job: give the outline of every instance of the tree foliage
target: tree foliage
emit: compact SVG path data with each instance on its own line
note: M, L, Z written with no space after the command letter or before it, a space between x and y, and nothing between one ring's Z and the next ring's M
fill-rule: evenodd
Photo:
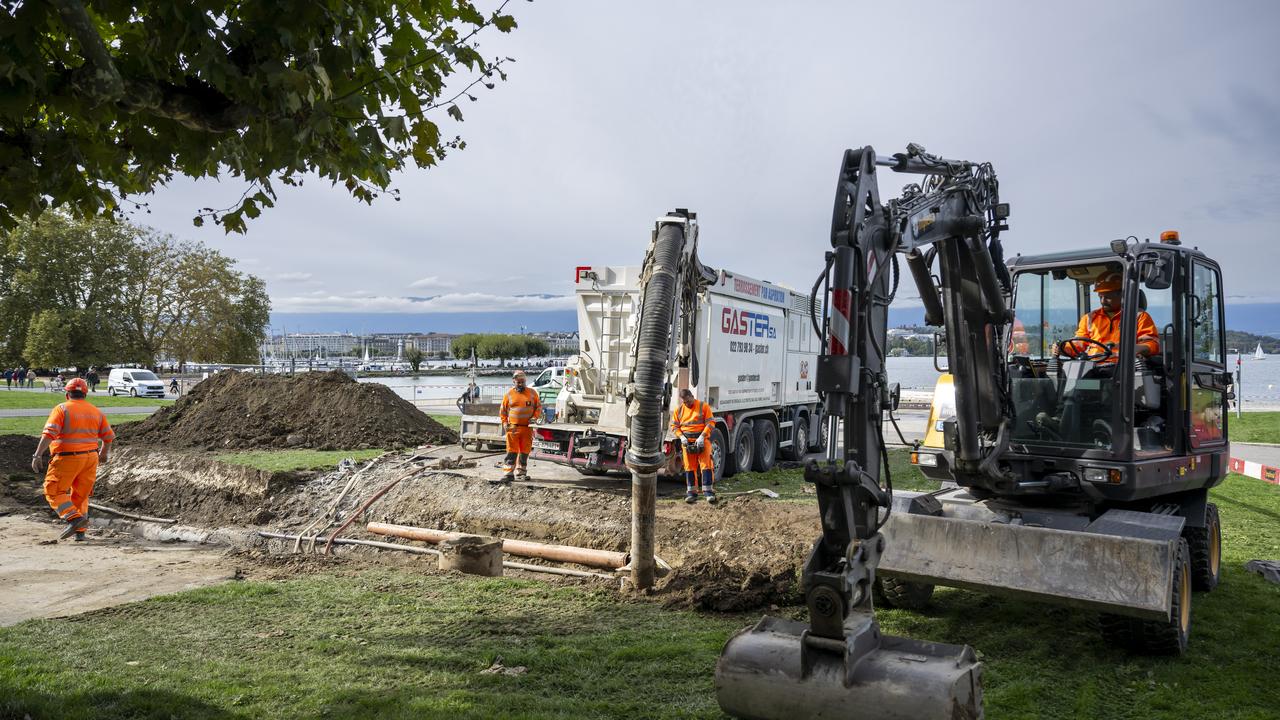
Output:
M389 187L392 173L410 162L428 168L465 143L440 125L463 120L458 102L506 77L503 67L511 58L484 58L476 40L487 28L509 33L517 23L501 6L484 13L469 0L273 0L269 2L201 1L50 0L0 3L0 168L0 228L63 206L76 218L116 212L178 175L201 178L229 173L245 182L245 195L225 209L203 208L194 219L197 226L208 218L235 232L276 200L275 183L299 185L308 172L345 187L355 198L368 203Z
M82 220L51 212L35 222L22 221L2 238L0 262L0 362L15 363L24 359L39 366L90 365L128 361L151 365L161 356L213 362L257 362L260 340L269 321L270 302L263 281L237 271L232 260L198 243L180 241L149 229L101 218ZM51 331L55 317L59 332Z
M422 363L426 357L424 352L415 346L411 346L403 352L403 358L410 366L413 372L418 372Z
M519 357L544 356L549 353L549 345L544 339L525 335L501 334L463 334L454 339L452 343L452 349L455 356L460 359L470 359L473 348L477 357L481 359L497 359L503 361Z

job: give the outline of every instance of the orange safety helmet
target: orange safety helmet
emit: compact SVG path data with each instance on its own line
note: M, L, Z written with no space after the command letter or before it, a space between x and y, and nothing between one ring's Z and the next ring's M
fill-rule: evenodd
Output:
M1099 278L1095 284L1094 291L1099 294L1121 291L1121 276L1115 272L1111 272L1103 275Z
M81 378L74 378L67 382L64 388L64 392L69 394L73 391L78 391L87 395L89 391L87 382Z

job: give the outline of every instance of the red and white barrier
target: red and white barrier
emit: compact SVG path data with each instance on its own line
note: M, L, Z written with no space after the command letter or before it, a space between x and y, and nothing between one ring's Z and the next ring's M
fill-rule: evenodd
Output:
M1241 474L1273 484L1280 485L1280 467L1266 465L1233 457L1229 461L1229 471Z

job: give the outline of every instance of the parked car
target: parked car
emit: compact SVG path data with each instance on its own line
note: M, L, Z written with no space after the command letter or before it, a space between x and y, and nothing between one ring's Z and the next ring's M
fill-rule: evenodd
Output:
M108 380L107 389L109 395L114 396L119 394L137 397L150 397L163 398L165 394L164 382L149 370L137 368L117 368L111 370Z

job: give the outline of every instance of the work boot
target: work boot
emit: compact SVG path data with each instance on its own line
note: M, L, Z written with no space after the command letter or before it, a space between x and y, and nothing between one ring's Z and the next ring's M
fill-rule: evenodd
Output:
M696 503L698 496L692 488L688 488L686 493L685 502L689 504L693 504Z
M514 476L512 473L508 473L496 479L490 479L489 482L491 484L508 484L514 481Z
M65 520L68 524L59 536L57 540L62 540L66 539L74 534L87 530L87 520L83 517L78 517Z
M710 504L717 504L717 498L713 490L707 489L704 494L706 501Z
M86 532L77 532L74 536L74 542L84 542L86 539Z

